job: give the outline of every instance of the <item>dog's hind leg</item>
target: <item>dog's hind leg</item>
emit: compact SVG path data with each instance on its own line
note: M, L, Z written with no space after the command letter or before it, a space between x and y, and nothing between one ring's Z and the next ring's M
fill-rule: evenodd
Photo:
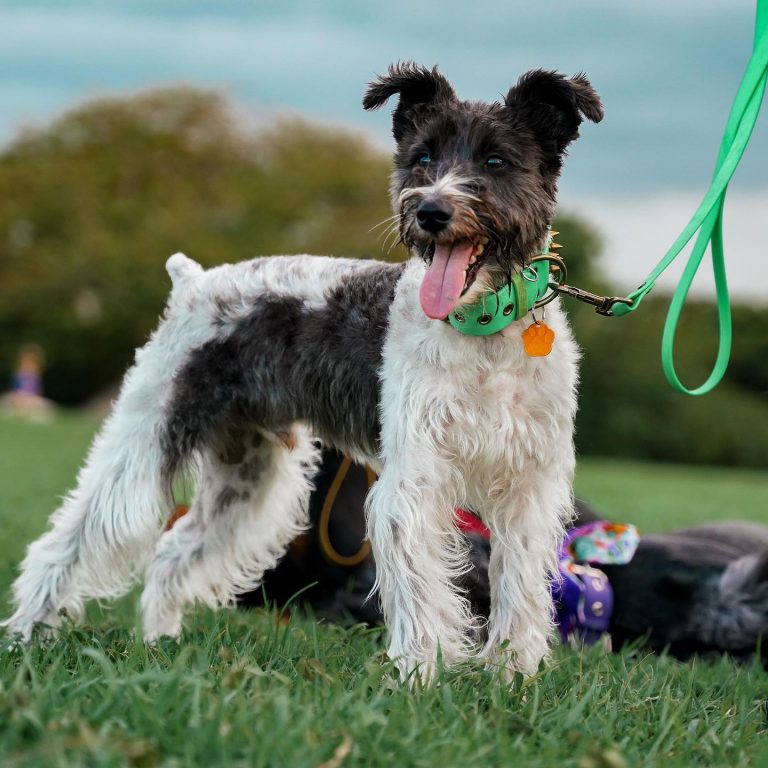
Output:
M141 381L140 363L127 377L119 402L92 445L87 462L79 474L77 485L51 517L51 528L30 545L13 588L14 614L4 623L9 632L28 640L36 623L56 627L63 612L75 620L80 617L85 599L91 597L114 597L124 592L161 531L162 522L170 507L169 495L160 481L161 451L155 429L157 416L155 402L160 398L162 382Z
M177 368L183 363L190 348L202 343L211 333L210 319L203 314L183 310L183 293L203 270L180 254L169 259L169 269L176 282L167 317L144 348L136 352L136 364L128 371L113 410L94 441L75 488L51 517L51 529L30 545L13 588L14 614L3 623L10 633L28 641L36 623L56 627L63 611L73 618L80 616L86 597L115 597L126 590L152 550L171 509L170 492L162 478L163 448L161 433L166 400Z
M161 636L177 636L181 629L184 606L197 601L216 608L231 603L237 595L258 588L265 571L275 566L292 540L306 527L308 502L320 453L304 430L297 427L282 438L266 437L259 431L231 430L204 451L196 497L188 513L160 539L154 557L149 566L142 598L145 640L152 641Z

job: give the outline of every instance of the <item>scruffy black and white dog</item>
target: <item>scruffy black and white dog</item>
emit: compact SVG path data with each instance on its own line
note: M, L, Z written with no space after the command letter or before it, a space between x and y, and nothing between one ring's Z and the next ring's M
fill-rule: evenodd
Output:
M462 336L444 320L455 307L479 301L484 290L501 285L543 250L554 211L557 180L566 148L577 136L582 119L601 120L602 103L585 77L535 70L523 76L500 103L462 102L441 73L408 63L395 66L368 87L363 104L372 110L399 94L392 125L397 146L391 192L400 236L414 256L406 265L305 256L264 258L207 271L180 253L167 262L174 286L163 321L128 372L113 412L96 438L75 489L53 515L51 529L30 546L14 588L16 610L6 627L28 640L36 623L55 627L62 612L77 618L86 598L119 596L145 567L143 602L145 638L179 634L185 605L197 601L220 606L256 586L303 526L318 452L315 437L374 467L380 476L367 502L368 530L378 568L378 587L389 632L389 654L405 673L417 668L428 678L439 652L447 664L473 654L476 621L454 581L467 567L466 546L452 519L457 505L477 510L492 532L491 607L483 656L529 674L546 655L552 626L550 579L558 543L572 508L573 434L578 351L557 301L546 312L557 338L547 357L528 357L520 340L530 315L487 337ZM174 479L185 470L195 472L198 492L189 514L164 535Z

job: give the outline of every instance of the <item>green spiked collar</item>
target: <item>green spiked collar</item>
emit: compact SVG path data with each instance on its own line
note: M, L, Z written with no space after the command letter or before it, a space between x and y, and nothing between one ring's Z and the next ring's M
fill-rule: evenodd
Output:
M498 289L487 291L476 304L458 307L447 318L451 326L463 334L473 336L485 336L497 333L508 327L511 323L524 317L533 309L546 303L556 296L556 293L547 294L550 288L550 271L553 260L558 269L563 262L560 258L550 254L551 239L557 232L550 232L541 255L536 257L524 268L513 276L511 281Z

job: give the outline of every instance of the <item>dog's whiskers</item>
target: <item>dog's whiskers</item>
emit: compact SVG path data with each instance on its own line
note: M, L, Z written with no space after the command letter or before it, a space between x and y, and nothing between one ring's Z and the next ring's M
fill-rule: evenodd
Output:
M387 256L391 255L392 251L399 245L405 245L401 235L400 236L399 231L397 235L393 241L386 253Z
M388 228L383 239L382 245L382 249L388 253L397 245L400 238L400 228L398 223L395 223ZM390 245L390 240L392 241Z
M394 230L400 229L401 221L400 216L394 220L389 222L385 230L381 234L380 232L379 238L386 236Z
M399 222L401 218L401 213L396 213L384 219L373 226L368 230L369 233L380 227L393 221Z

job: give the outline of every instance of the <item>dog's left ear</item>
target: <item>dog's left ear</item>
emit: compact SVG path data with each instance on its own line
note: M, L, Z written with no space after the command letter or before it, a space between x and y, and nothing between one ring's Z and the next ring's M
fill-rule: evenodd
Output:
M411 62L403 62L389 66L387 76L380 76L370 84L364 95L363 106L366 110L379 109L393 94L399 94L399 102L393 114L393 134L398 143L416 124L419 114L431 105L448 103L456 99L455 91L446 78L434 66L431 70Z
M535 70L524 74L509 91L505 99L505 106L513 112L515 117L525 122L544 146L560 155L570 143L578 137L578 128L584 118L596 123L601 121L604 115L603 106L599 97L584 74L580 73L569 79L555 71Z

